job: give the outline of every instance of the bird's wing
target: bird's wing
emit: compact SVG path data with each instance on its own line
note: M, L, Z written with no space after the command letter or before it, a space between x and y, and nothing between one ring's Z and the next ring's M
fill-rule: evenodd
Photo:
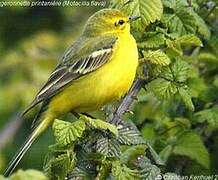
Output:
M68 50L63 56L62 60L52 73L48 80L38 93L35 99L32 103L23 113L23 115L26 113L36 105L41 102L47 100L62 90L66 85L75 80L89 73L94 71L102 66L109 61L111 57L113 52L113 48L117 41L117 38L114 36L101 36L103 37L91 38L85 40L81 40L77 42L72 46Z

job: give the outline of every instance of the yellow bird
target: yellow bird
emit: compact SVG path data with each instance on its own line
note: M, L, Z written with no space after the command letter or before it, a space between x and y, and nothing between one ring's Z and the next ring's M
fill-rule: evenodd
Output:
M9 165L4 174L6 176L10 175L21 159L30 147L36 138L45 131L55 118L68 112L83 113L93 111L114 100L120 99L130 88L134 80L138 63L138 55L137 46L134 38L130 33L130 22L140 18L137 16L127 17L118 10L104 9L95 13L89 18L81 35L64 54L60 62L52 73L48 80L38 93L32 103L22 114L22 116L38 104L41 103L41 108L34 121L35 128L21 148L9 164Z

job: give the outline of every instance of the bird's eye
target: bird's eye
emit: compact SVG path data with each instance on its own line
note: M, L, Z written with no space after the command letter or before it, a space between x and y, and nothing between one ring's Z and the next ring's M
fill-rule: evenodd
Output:
M120 20L118 21L119 25L123 25L124 24L124 20Z
M115 25L116 26L122 25L126 22L124 20L120 20L116 22Z

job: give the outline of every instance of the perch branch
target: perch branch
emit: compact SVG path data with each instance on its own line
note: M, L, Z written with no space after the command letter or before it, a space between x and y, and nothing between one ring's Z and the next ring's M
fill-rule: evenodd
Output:
M137 78L133 84L130 90L126 96L123 99L118 107L114 112L112 118L110 118L109 117L108 122L116 125L120 124L123 120L122 121L122 117L126 112L130 112L130 110L129 109L134 100L138 99L136 97L141 88L145 86L148 82L146 79L138 78ZM145 76L147 76L147 72L145 70Z

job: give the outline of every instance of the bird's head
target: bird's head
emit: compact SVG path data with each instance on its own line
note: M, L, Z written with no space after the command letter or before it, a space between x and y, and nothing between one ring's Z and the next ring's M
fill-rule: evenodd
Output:
M138 19L140 17L138 16L134 16L128 17L118 10L112 9L103 9L95 13L89 18L87 22L84 30L84 34L91 36L107 34L113 33L111 34L124 33L129 33L130 31L130 22L131 22Z

